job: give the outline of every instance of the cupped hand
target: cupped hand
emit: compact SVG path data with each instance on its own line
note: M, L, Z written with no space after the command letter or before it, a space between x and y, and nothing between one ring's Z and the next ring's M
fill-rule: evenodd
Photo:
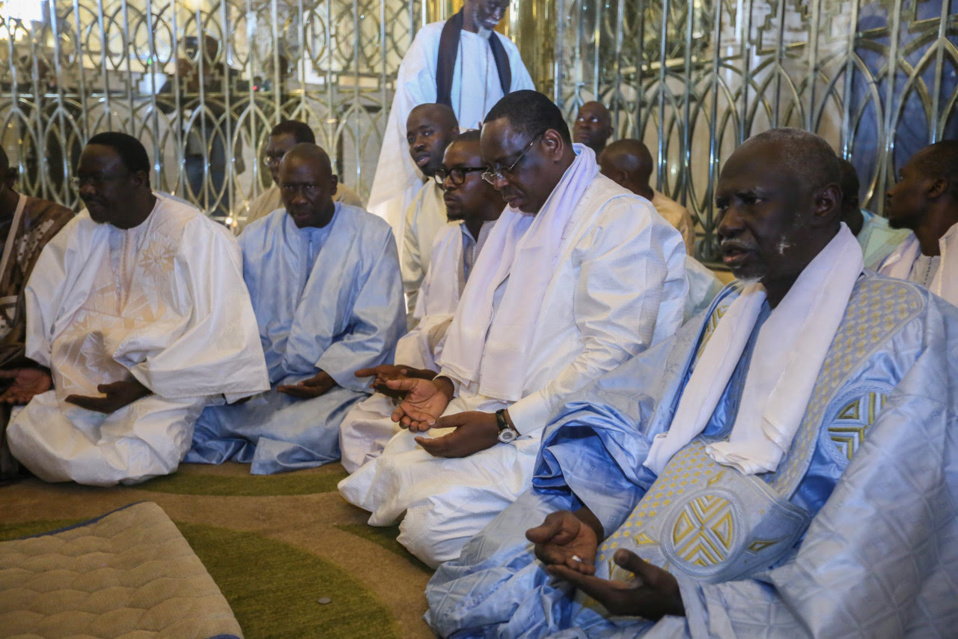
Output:
M421 379L408 379L392 380L386 383L390 389L404 393L405 397L392 414L391 420L400 424L403 428L407 428L413 431L425 431L431 428L446 408L449 402L449 398L433 381Z
M36 395L46 392L52 388L52 381L49 373L46 369L30 367L5 370L0 370L0 380L9 380L10 384L0 396L0 402L19 405L26 404Z
M332 377L324 371L320 371L317 375L293 385L281 385L276 387L276 392L300 399L309 399L321 396L333 388L336 384Z
M535 544L535 556L548 567L555 565L563 566L578 573L592 575L595 571L595 558L597 553L598 541L594 530L570 511L558 511L548 515L540 526L530 529L526 533L527 539Z
M685 616L685 611L678 582L670 573L647 562L628 550L618 549L612 559L617 565L632 573L633 577L628 581L606 580L584 574L561 565L549 565L546 569L550 574L568 581L603 605L613 615L639 616L652 620L657 620L666 615Z

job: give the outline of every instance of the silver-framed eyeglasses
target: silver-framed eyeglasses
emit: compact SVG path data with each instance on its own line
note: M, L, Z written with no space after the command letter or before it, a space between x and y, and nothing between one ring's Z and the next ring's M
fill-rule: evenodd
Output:
M438 168L433 178L439 186L442 186L448 178L453 186L459 186L463 184L468 173L480 171L486 171L486 167L470 167L458 166L450 169Z
M542 132L534 137L524 149L513 163L507 167L491 167L482 174L481 178L490 184L495 185L498 180L508 179L508 176L512 176L515 168L543 134Z

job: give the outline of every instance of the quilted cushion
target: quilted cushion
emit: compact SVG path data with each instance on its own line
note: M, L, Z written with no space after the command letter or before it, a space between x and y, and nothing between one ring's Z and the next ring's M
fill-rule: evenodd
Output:
M165 637L180 639L241 638L241 630L225 598L178 529L158 505L146 501L126 507L84 524L53 533L0 543L0 636L30 639L52 639L56 638L97 639L105 638L150 639Z

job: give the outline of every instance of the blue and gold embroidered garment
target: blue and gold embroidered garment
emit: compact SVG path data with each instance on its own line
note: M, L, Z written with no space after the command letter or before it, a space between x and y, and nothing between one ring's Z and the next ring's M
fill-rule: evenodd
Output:
M566 630L561 636L941 636L947 635L958 609L958 435L958 310L914 285L866 273L856 285L790 451L775 473L748 477L710 460L703 444L729 435L762 317L705 431L675 456L659 478L642 465L653 437L667 428L702 347L738 290L728 286L704 315L673 338L606 375L559 413L545 433L533 490L522 496L465 548L459 560L441 566L427 588L428 621L439 634L461 636L538 637ZM671 571L679 581L688 617L663 619L657 624L636 618L610 618L599 605L570 591L566 583L548 577L523 535L550 511L588 506L611 533L600 547L597 574L608 578L613 550L622 546Z

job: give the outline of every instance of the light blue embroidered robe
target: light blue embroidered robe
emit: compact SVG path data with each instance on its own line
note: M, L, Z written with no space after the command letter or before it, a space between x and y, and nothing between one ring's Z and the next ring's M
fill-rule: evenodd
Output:
M397 251L390 227L384 221L356 207L337 203L333 219L325 228L298 228L282 208L248 226L239 239L244 258L244 278L252 299L272 388L243 404L213 406L206 409L197 422L187 462L220 463L230 459L251 464L252 474L267 474L319 465L339 459L338 435L340 423L351 406L367 395L369 379L355 378L355 370L391 362L396 342L404 330L404 309ZM278 385L293 384L316 375L320 369L330 375L338 385L323 395L312 399L298 399L274 392Z
M736 293L728 286L700 322L688 324L674 337L601 378L575 402L566 406L545 433L533 487L467 545L459 559L441 566L427 588L428 622L440 636L537 637L560 633L562 637L601 636L655 637L948 636L958 622L958 339L958 312L924 289L867 273L860 278L835 341L793 446L778 472L762 478L769 487L787 480L795 484L787 500L812 519L802 538L771 564L717 584L676 573L687 614L686 618L666 617L657 624L634 618L608 618L572 599L568 584L548 577L523 534L552 511L589 506L619 543L635 515L661 505L642 498L657 499L656 477L643 464L651 438L667 428L692 369L695 356ZM731 428L757 329L703 436L723 436ZM608 577L608 559L596 563L600 576Z

